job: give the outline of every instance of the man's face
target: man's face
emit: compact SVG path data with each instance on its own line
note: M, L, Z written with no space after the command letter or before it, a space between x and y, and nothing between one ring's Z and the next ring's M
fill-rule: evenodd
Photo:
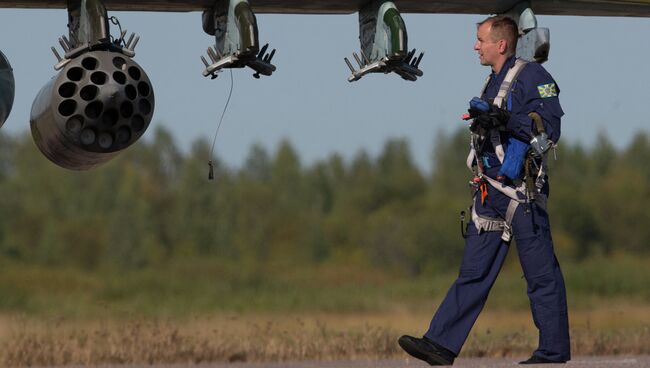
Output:
M491 34L491 23L484 23L477 28L477 40L474 46L474 50L478 52L480 59L480 63L485 66L494 66L502 56L505 42L505 40L501 40L495 41Z

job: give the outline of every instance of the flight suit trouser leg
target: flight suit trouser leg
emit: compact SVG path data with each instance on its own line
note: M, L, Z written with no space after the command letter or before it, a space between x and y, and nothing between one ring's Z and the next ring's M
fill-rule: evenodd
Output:
M539 331L539 345L534 354L552 360L570 360L570 344L568 328L568 318L565 287L563 277L554 253L547 211L537 204L528 205L524 204L517 208L512 225L521 263L528 285L528 294L534 321ZM459 276L452 286L432 320L425 336L458 355L473 325L485 303L489 292L501 268L507 253L509 245L501 240L501 232L486 232L478 233L473 223L469 222L465 248ZM484 206L476 197L474 205L479 215L504 218L510 199L490 186L488 200Z
M554 252L548 216L545 210L533 203L530 213L524 214L521 208L517 211L513 220L513 227L520 261L528 286L527 290L534 322L539 331L539 345L534 355L557 361L567 361L571 359L568 320L568 312L564 279L558 262Z
M458 278L451 287L442 303L432 319L429 329L425 334L426 337L458 355L471 329L484 306L491 288L502 266L507 254L508 246L501 238L502 232L483 232L479 234L474 225L471 221L467 227L467 232L463 257Z

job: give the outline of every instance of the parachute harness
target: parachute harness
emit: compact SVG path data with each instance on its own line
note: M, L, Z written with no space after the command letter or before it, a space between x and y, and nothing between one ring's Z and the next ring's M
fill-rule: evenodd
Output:
M502 232L502 241L510 242L512 235L512 223L516 209L521 204L531 204L534 200L541 208L546 209L546 197L542 192L545 180L547 165L547 155L543 153L541 162L535 180L533 181L530 165L526 165L526 169L527 181L516 187L511 187L498 180L491 178L484 173L483 164L479 156L480 150L477 144L478 138L475 133L471 135L470 150L466 163L475 176L470 184L475 190L475 195L480 192L481 203L484 204L488 195L488 185L510 198L507 210L504 218L494 218L478 215L475 206L471 206L471 219L479 233L483 231L493 231ZM501 85L493 104L501 108L508 95L518 75L528 62L518 59L516 63L507 73ZM492 143L499 161L503 164L505 158L505 154L498 131L492 130L489 138ZM539 129L544 130L540 115L536 114L530 118L535 122ZM464 230L463 224L465 215L461 213L461 230ZM482 92L485 92L489 80L488 76Z

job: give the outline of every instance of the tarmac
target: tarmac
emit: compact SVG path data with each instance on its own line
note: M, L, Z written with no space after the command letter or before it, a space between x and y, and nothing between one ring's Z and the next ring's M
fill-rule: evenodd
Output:
M430 367L427 363L412 359L388 360L373 361L369 360L351 361L311 362L285 362L263 363L252 363L240 362L236 363L196 364L152 365L106 365L100 367L107 368L182 368L186 367L199 368L406 368ZM642 356L609 356L587 357L577 357L564 365L547 364L537 365L531 367L555 367L578 368L650 368L650 354ZM521 360L527 357L519 358L458 358L452 367L471 368L525 367L517 364ZM81 366L68 367L71 368L81 368Z

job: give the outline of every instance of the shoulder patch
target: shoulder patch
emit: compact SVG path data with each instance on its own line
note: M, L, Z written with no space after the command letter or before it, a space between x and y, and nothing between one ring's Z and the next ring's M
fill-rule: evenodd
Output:
M557 97L557 89L555 83L549 83L551 84L538 85L537 87L540 97L543 98Z

